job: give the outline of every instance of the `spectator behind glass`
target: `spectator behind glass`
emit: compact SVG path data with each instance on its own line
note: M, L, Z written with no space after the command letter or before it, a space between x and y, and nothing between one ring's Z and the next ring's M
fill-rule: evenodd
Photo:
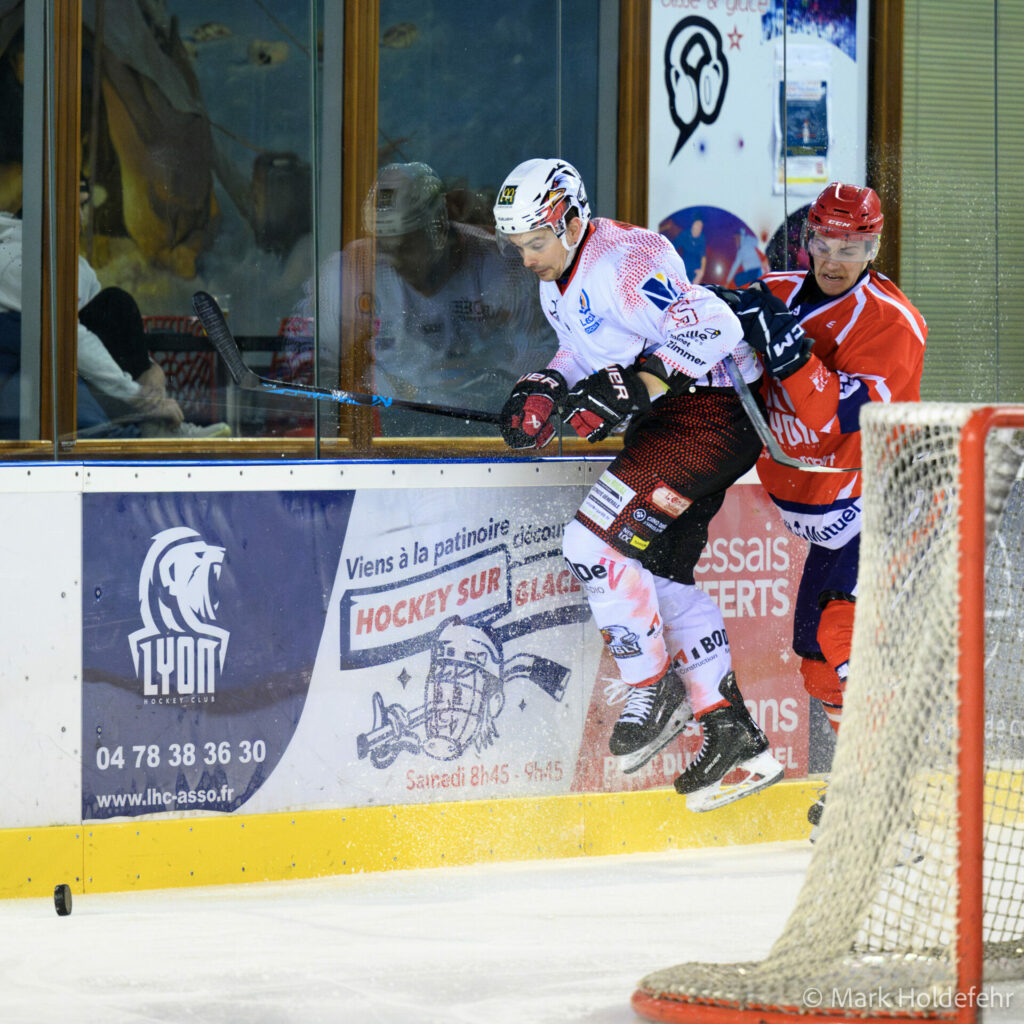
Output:
M133 297L120 288L102 288L93 268L81 255L78 262L78 294L76 430L83 437L129 438L138 436L176 438L223 436L230 432L225 422L202 427L186 422L179 404L166 393L166 380L161 368L150 359L141 315ZM13 440L19 436L20 400L22 269L22 223L19 217L0 211L0 437ZM84 218L89 197L88 183L80 182L80 209Z
M119 423L137 424L141 436L156 438L204 438L228 436L231 428L224 422L201 426L184 421L184 415L177 401L168 396L166 378L162 368L150 356L141 313L133 297L122 289L114 287L103 288L93 268L81 255L78 262L78 369L97 402L111 419ZM80 212L84 224L89 209L90 193L88 180L80 180ZM79 412L79 432L83 430L82 416Z
M362 220L370 237L357 240L322 263L319 275L320 342L322 362L331 384L338 374L341 339L366 348L366 373L354 382L355 388L402 399L498 412L517 376L554 355L555 339L535 303L535 284L516 259L499 252L493 235L483 228L449 221L443 184L431 168L422 162L382 166L364 203ZM381 432L389 436L488 436L496 431L487 425L422 414L384 410L380 413ZM314 317L312 283L307 284L305 296L295 313Z

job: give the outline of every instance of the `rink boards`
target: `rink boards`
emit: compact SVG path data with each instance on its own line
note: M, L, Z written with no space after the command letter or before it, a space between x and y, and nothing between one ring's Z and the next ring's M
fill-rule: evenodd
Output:
M803 550L783 529L754 478L734 486L717 518L696 578L720 605L744 695L786 768L786 783L713 814L690 815L670 784L700 743L693 727L637 775L623 776L605 746L623 694L581 591L587 567L568 567L561 555L561 530L606 466L603 460L547 459L515 462L36 465L0 466L5 531L0 760L7 788L0 810L0 895L40 895L60 880L93 891L203 884L493 860L586 855L790 838L805 834L813 740L808 704L788 645L791 614Z

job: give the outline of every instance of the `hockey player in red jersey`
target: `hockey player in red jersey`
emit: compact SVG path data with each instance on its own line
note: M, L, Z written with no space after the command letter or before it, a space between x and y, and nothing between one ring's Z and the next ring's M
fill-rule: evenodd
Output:
M761 352L768 373L763 391L772 431L788 455L812 464L839 467L860 465L859 411L867 402L918 402L927 330L923 317L893 282L870 266L878 251L883 223L880 201L873 189L833 182L810 205L802 241L810 260L810 271L769 273L746 292L717 292L732 305L744 324L746 339ZM778 464L764 451L757 464L759 477L779 510L787 529L810 543L795 606L793 646L800 659L805 688L821 702L835 730L839 728L852 641L861 519L861 473L810 473Z
M747 382L756 383L762 373L756 357L743 340L741 324L722 300L688 281L681 258L663 235L591 215L583 183L573 166L558 159L534 159L517 166L500 187L494 210L499 240L514 246L540 281L540 304L558 337L559 349L546 366L519 379L502 411L502 434L512 449L543 448L556 433L555 413L592 443L625 428L624 447L589 493L564 532L563 554L584 587L595 621L630 693L608 741L624 771L636 771L684 727L692 712L704 730L701 751L674 784L692 809L708 810L755 792L782 778L782 767L770 754L767 738L748 713L735 681L723 618L715 603L695 585L693 572L727 487L753 466L761 446L733 389L722 360L731 354Z

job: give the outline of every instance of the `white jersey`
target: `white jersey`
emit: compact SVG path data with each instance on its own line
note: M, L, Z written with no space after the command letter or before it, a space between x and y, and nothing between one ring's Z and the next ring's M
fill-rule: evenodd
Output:
M598 217L589 226L567 282L540 282L540 300L545 314L559 337L559 350L547 366L563 374L570 387L597 370L613 364L631 367L642 357L658 356L666 365L705 386L732 387L722 359L732 353L746 382L759 380L762 370L754 352L743 340L741 324L725 303L705 288L689 283L682 260L668 239L657 233Z
M142 386L119 366L100 338L82 324L77 323L77 370L80 376L98 392L105 396L129 402L142 396ZM22 253L23 243L22 220L6 212L0 212L0 311L22 312ZM78 257L78 309L80 310L100 292L101 286L94 270L83 256Z

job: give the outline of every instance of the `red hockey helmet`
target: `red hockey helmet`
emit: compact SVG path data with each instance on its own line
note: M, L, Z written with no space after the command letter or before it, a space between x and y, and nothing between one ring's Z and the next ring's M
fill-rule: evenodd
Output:
M876 192L868 187L860 187L833 182L819 195L808 211L808 223L823 234L842 236L851 233L881 234L884 219L879 198Z
M868 262L877 255L884 218L878 194L871 188L831 182L809 208L802 243L810 256L847 262Z

